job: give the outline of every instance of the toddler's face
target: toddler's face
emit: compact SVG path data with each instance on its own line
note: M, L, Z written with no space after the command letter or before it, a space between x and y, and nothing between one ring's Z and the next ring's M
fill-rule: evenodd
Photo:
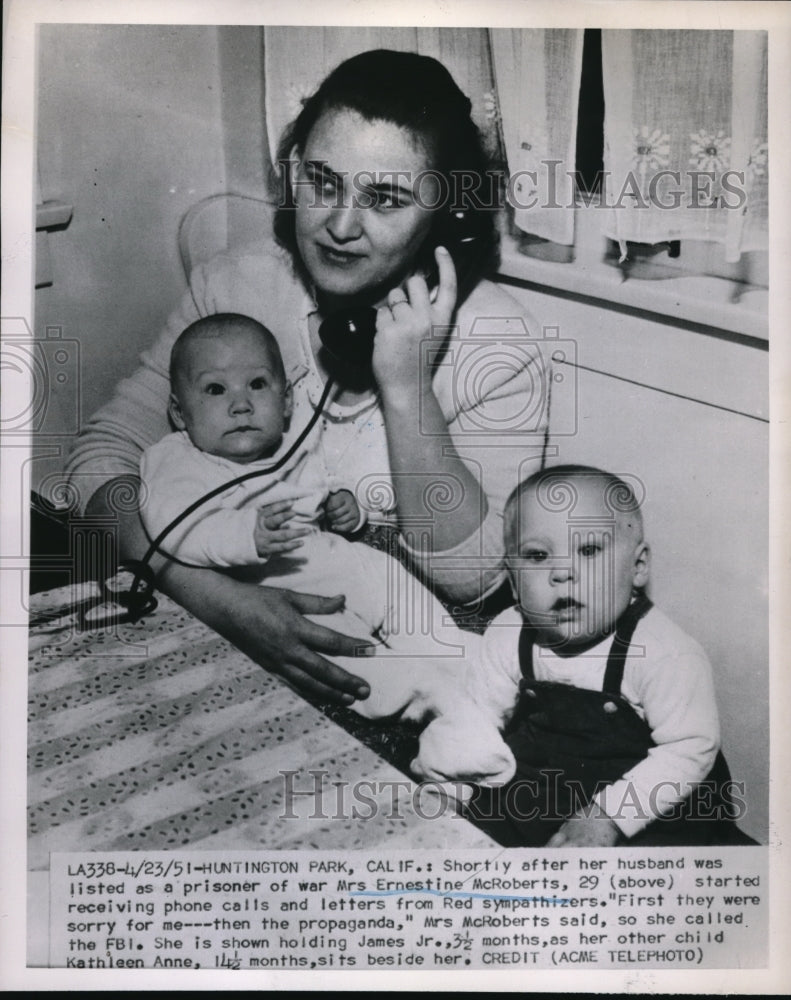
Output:
M545 496L531 489L509 510L506 535L507 565L516 599L524 618L537 629L537 640L542 645L555 647L557 652L571 655L597 643L612 631L617 619L630 603L633 587L644 586L648 578L648 548L643 542L639 517L633 513L615 512L605 503L606 483L580 478L570 483L576 501L571 509L553 509Z
M242 330L222 337L196 339L185 351L183 370L174 386L170 412L175 425L188 433L191 440L200 450L244 464L270 456L279 448L291 408L290 388L281 373L266 342L251 331Z

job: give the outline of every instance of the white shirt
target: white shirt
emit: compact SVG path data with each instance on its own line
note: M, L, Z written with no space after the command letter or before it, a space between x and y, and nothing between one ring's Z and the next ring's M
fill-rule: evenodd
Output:
M659 610L653 607L637 624L625 663L621 694L647 723L656 746L649 750L647 757L594 798L626 836L633 836L654 818L668 813L673 806L688 795L692 785L705 779L720 747L720 731L711 667L703 649ZM480 660L468 670L468 690L484 716L494 718L501 727L512 714L516 706L522 675L517 651L523 619L515 607L500 614L488 628L483 641ZM608 656L613 640L612 635L578 657L560 657L550 649L533 646L533 669L536 680L568 684L584 689L601 691Z

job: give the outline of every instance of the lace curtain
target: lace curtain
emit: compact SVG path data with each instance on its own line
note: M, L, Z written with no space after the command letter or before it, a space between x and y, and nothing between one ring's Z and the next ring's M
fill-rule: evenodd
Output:
M723 243L727 262L737 261L742 252L767 247L767 85L766 34L762 32L634 30L601 32L605 104L605 162L607 217L604 233L620 242L623 255L626 241L656 243L668 240L693 239Z
M490 35L503 138L510 177L509 196L515 225L522 230L556 243L571 245L574 240L574 174L578 106L584 32L578 29L528 30L492 29Z
M603 232L626 248L627 241L650 244L687 238L723 243L725 260L735 262L744 251L767 248L767 88L766 33L744 31L622 30L601 32L605 110L605 199L612 208L602 213ZM284 127L297 115L302 101L340 60L377 46L416 51L442 60L473 104L473 116L497 157L502 135L514 224L522 231L566 246L574 244L575 152L584 31L571 29L505 29L266 27L264 32L266 124L273 159Z
M302 100L313 92L328 72L348 57L370 49L385 48L416 52L436 58L446 66L461 89L471 99L473 118L486 137L490 152L495 156L500 145L488 31L483 29L356 27L265 27L264 35L266 124L270 150L274 159L280 138L285 127L299 112Z

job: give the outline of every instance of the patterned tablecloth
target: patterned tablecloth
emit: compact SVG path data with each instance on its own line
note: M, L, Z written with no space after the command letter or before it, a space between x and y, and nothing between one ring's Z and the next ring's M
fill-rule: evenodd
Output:
M208 850L489 847L493 842L413 782L317 709L167 598L160 597L157 611L139 623L89 633L43 627L31 629L29 689L29 869L46 869L51 851L111 851L189 848ZM56 606L66 593L34 595L34 611ZM293 796L288 790L313 793Z

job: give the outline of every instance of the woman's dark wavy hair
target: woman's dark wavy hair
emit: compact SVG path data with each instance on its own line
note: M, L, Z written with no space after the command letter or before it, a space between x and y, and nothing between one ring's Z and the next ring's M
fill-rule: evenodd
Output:
M454 227L475 238L466 242L459 277L459 302L496 263L498 246L495 212L498 203L495 176L481 136L470 116L471 104L443 65L435 59L410 52L379 49L359 54L341 63L326 78L315 93L304 101L301 113L284 131L278 150L282 188L274 223L275 237L299 263L295 231L295 207L288 178L288 167L292 150L304 151L310 132L324 112L342 109L355 111L368 121L381 120L403 127L425 144L434 170L442 174L451 197L448 205L435 210L434 226L415 264L428 271L434 264L433 249L438 244L449 245L455 259L461 257L454 249ZM451 209L464 208L463 222Z

